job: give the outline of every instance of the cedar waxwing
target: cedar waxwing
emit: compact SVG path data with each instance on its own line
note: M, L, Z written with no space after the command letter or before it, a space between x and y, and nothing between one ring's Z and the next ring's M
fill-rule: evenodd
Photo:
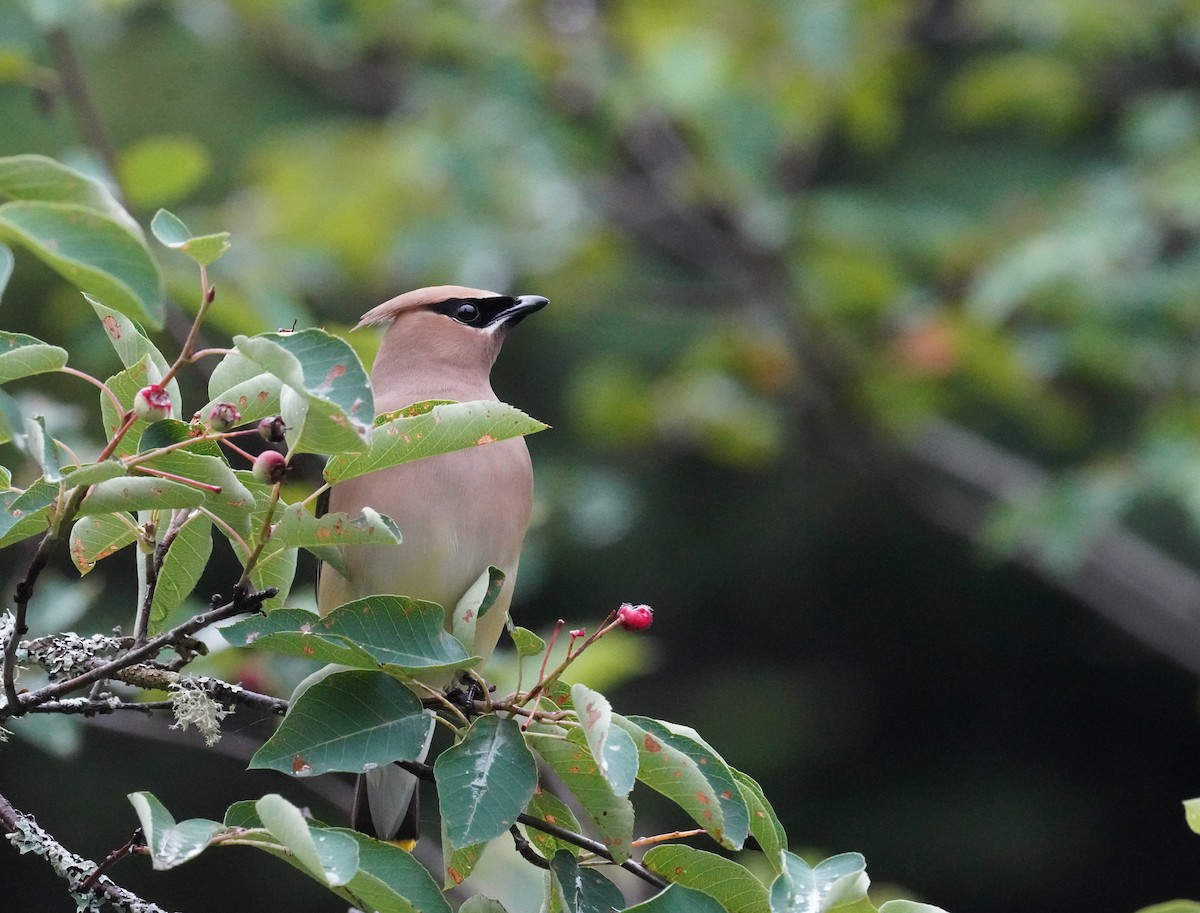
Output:
M477 624L473 654L488 657L504 627L532 505L532 469L525 441L519 437L395 466L339 483L329 493L328 510L357 516L366 505L394 519L404 538L398 546L360 546L344 548L346 576L324 564L318 580L318 605L322 615L351 600L378 594L396 594L435 602L445 607L448 617L467 590L492 565L507 575L497 602ZM356 327L391 323L382 340L371 375L376 409L382 413L427 400L496 400L488 375L510 328L549 302L540 296L511 297L459 286L437 286L407 292L367 312ZM359 778L353 825L388 841L407 842L417 839L416 778L394 765L386 765ZM424 683L439 688L451 683L444 678Z

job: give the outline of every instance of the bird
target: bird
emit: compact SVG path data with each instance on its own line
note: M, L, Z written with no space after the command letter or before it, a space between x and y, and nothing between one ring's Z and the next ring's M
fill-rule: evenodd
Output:
M497 602L477 623L472 654L486 658L493 650L506 621L532 508L533 480L531 460L523 437L518 437L389 467L333 485L328 493L327 510L356 516L367 506L392 518L402 532L401 544L344 547L344 573L325 563L319 571L317 602L322 616L345 603L371 595L394 594L439 603L449 615L471 585L492 565L506 574ZM490 381L490 371L510 330L526 317L544 307L549 299L534 295L510 296L464 286L442 285L408 291L366 312L355 328L387 326L370 374L376 409L380 414L429 400L497 400ZM359 777L352 819L354 828L411 850L419 835L416 778L396 765L385 765ZM451 683L445 676L423 683L438 689Z

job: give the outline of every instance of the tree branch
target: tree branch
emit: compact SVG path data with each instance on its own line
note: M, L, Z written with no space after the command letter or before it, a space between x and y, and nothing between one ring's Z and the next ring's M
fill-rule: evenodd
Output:
M164 909L143 899L118 885L107 876L100 877L89 883L98 867L95 863L72 853L56 840L30 817L17 810L4 796L0 794L0 823L9 842L21 853L33 853L44 858L58 876L66 881L70 892L81 909L91 907L97 899L102 899L124 913L165 913Z

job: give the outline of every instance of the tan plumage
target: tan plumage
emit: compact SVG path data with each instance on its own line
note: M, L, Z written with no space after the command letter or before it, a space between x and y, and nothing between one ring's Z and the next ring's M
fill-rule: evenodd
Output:
M399 594L436 602L449 612L490 564L506 572L506 581L497 604L477 624L474 654L490 655L502 629L515 585L521 548L532 508L532 469L524 439L516 438L396 466L334 485L327 509L357 516L366 505L394 519L404 538L400 546L362 546L345 548L346 577L326 564L319 575L318 602L322 615L351 600L377 594ZM488 291L457 286L438 286L407 292L365 313L358 327L389 323L372 370L376 411L385 413L423 400L496 400L488 375L508 332L515 323L547 302L539 297L510 298ZM406 810L412 786L394 766L372 778L370 802L377 835L390 839ZM473 309L478 316L474 325L460 320ZM426 683L438 688L450 682L443 679Z

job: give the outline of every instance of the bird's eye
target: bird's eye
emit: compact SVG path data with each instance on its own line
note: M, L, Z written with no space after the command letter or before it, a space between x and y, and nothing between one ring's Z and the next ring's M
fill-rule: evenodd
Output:
M473 304L464 302L460 304L455 308L453 316L457 320L465 324L471 324L475 322L479 316L479 310L477 306Z

